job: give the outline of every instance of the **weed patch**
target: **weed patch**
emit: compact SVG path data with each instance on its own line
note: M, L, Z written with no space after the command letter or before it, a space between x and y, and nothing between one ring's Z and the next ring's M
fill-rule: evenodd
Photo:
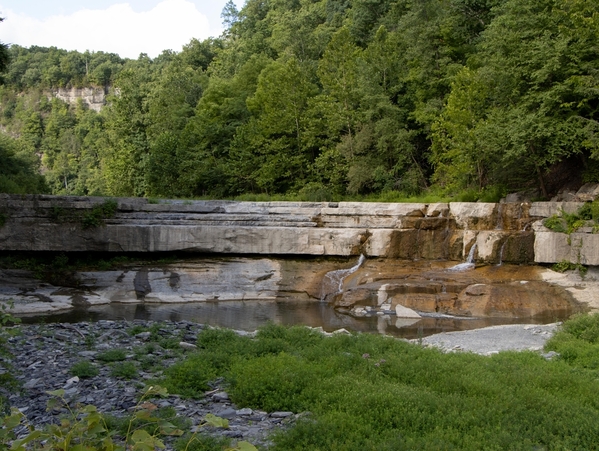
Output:
M83 229L86 229L98 227L104 224L104 220L112 217L115 215L118 208L118 203L113 199L109 199L100 204L96 205L92 207L91 211L85 213L83 216L81 221Z
M97 376L99 372L98 368L88 361L84 360L85 361L80 361L74 364L70 369L71 375L76 376L80 378L89 378Z
M111 349L101 353L96 356L96 359L106 363L110 362L114 362L123 361L126 359L126 352L122 349Z
M198 351L165 371L165 383L171 391L187 396L201 396L209 381L223 376L229 384L228 392L237 406L268 410L308 411L312 413L289 430L276 435L273 450L337 449L342 450L458 449L463 450L498 449L593 449L599 432L599 401L594 394L599 388L599 380L585 367L565 358L549 361L534 353L503 353L490 357L464 353L446 354L391 338L372 335L342 335L327 337L306 328L268 325L260 330L255 339L240 337L230 331L203 330L198 337ZM594 347L599 336L599 325L585 323L567 330L574 340L584 337ZM591 351L578 358L590 359ZM589 360L585 365L589 368L595 364Z
M112 377L127 379L132 379L138 375L138 370L136 365L132 362L118 362L113 364L110 373Z

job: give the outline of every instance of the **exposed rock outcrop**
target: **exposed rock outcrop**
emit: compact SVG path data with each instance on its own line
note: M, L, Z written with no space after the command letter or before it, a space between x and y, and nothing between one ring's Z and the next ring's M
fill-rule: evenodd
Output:
M473 245L477 243L476 261L490 263L526 263L534 261L532 233L529 226L536 218L530 215L528 204L495 204L473 203L427 204L329 202L317 203L288 202L166 201L159 204L148 203L146 199L120 198L114 215L97 219L91 228L85 218L106 202L104 198L0 195L0 210L6 219L0 231L0 249L24 251L147 252L178 251L224 254L355 256L362 254L390 258L462 261Z
M51 92L51 95L70 104L75 104L80 100L87 104L90 109L99 112L106 103L106 96L108 92L108 87L85 87L83 88L59 88Z

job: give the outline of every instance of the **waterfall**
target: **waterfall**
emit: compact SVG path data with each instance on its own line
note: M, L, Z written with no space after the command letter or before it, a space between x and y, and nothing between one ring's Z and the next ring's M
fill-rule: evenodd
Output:
M453 271L464 271L469 269L473 269L475 266L475 262L474 257L477 246L476 242L470 249L466 262L458 264L448 269L448 270Z
M501 230L504 228L503 225L503 214L504 204L500 203L499 202L497 209L497 218L495 230Z
M475 263L474 258L475 251L477 247L477 246L476 242L471 248L468 255L466 263L473 264Z
M501 266L502 264L503 256L505 247L507 243L507 239L502 245L500 249L499 256L499 261L497 266Z
M356 265L348 269L335 270L329 272L324 276L321 287L321 295L320 300L325 301L327 295L341 293L343 286L343 281L351 274L357 271L365 261L365 257L362 253Z

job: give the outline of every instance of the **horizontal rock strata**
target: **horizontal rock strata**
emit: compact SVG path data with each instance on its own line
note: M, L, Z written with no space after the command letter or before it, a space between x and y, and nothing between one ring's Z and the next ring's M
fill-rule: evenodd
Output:
M556 263L564 260L587 265L599 265L599 237L592 228L582 228L571 234L553 232L543 226L542 220L555 214L576 212L583 204L579 202L489 203L447 203L269 202L205 201L164 201L152 203L142 198L122 198L111 200L95 197L66 197L42 195L2 195L0 199L0 250L27 251L100 252L159 252L182 251L211 254L354 256L362 254L372 257L464 261L475 244L473 260L479 263ZM108 202L113 202L116 210L108 214L95 214Z

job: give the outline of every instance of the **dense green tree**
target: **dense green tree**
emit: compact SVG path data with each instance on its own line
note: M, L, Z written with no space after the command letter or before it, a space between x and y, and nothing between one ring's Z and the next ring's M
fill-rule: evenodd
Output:
M599 7L567 0L545 0L541 1L507 1L497 12L497 16L482 35L476 55L472 59L472 69L465 69L455 83L446 109L438 124L436 146L438 180L444 177L462 187L475 180L480 187L489 183L502 183L512 187L525 186L533 174L541 194L547 196L549 191L544 177L552 165L574 155L595 155L594 137L597 120L597 68L599 35L593 32L593 16L599 13Z

